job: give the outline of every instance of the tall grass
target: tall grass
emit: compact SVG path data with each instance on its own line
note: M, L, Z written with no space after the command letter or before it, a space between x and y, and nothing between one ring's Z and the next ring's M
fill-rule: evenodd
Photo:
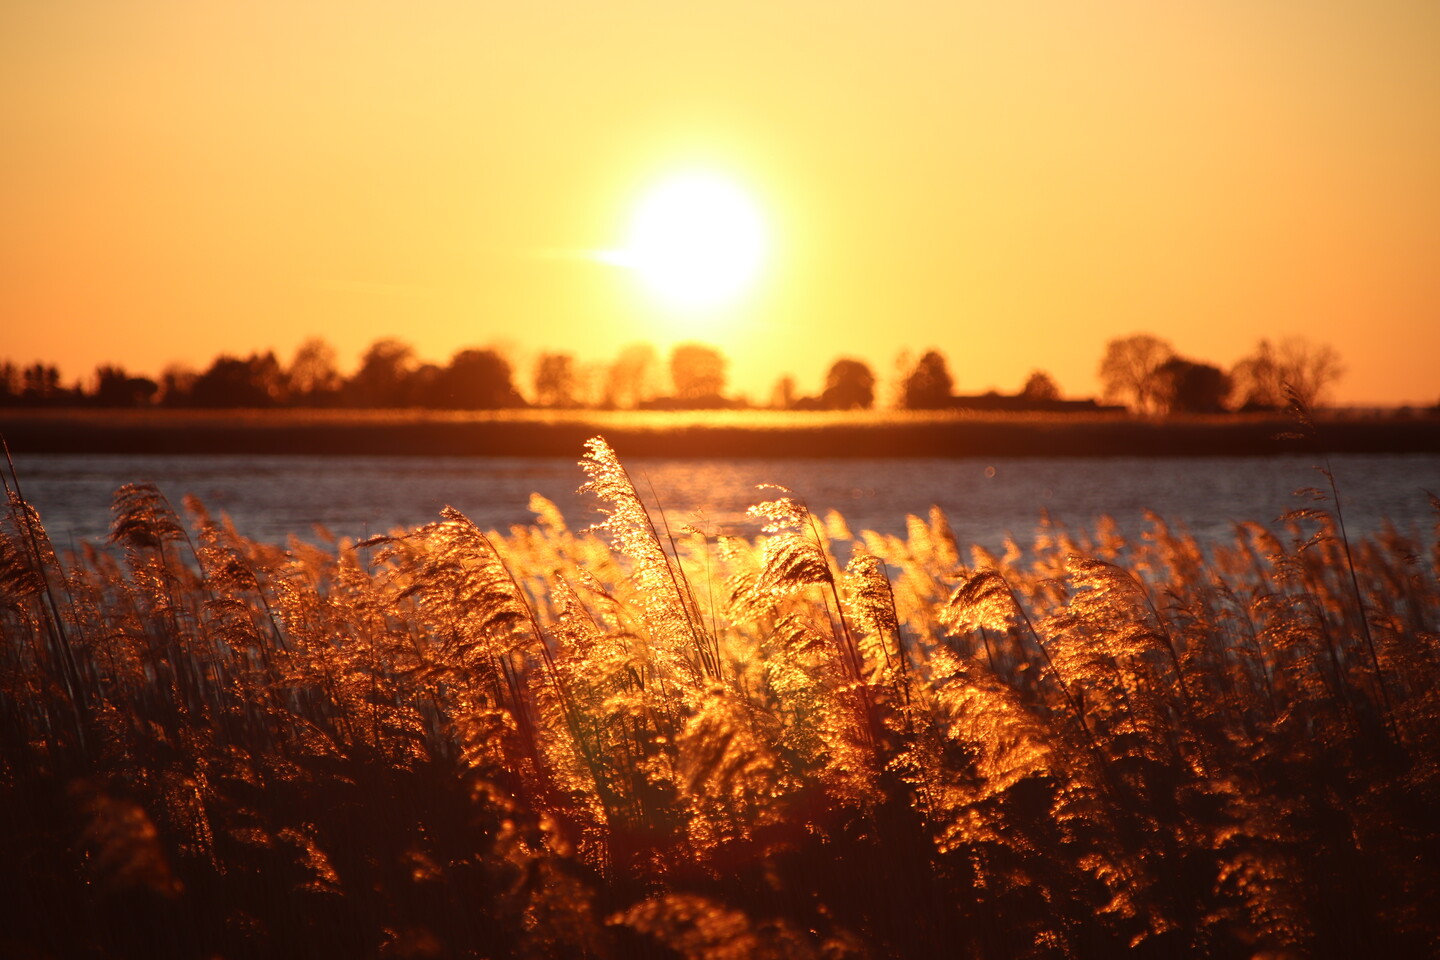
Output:
M60 557L15 489L0 534L0 895L0 954L8 956L225 957L684 957L688 958L1425 956L1440 954L1440 647L1440 539L1415 544L1393 532L1351 544L1319 509L1294 516L1283 536L1250 522L1209 550L1155 517L1141 540L1047 525L1034 543L998 556L957 544L942 513L910 518L906 537L846 531L842 517L816 518L787 490L755 506L755 538L712 537L651 514L612 449L592 440L581 465L609 516L596 530L577 531L537 496L534 525L488 535L455 510L420 528L332 548L251 542L192 500L181 514L149 486L118 492L111 544Z

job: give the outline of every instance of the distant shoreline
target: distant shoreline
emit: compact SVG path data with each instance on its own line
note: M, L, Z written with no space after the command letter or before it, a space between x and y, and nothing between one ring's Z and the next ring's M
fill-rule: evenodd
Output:
M1121 415L933 414L885 412L820 414L765 411L688 412L508 411L494 412L311 410L250 411L240 410L6 410L0 410L0 435L17 454L187 454L580 457L586 439L601 434L624 456L683 458L1024 457L1264 455L1316 451L1314 440L1278 436L1300 432L1294 422L1282 417L1241 415L1150 420ZM1440 417L1411 418L1333 419L1319 422L1320 446L1332 453L1440 453Z

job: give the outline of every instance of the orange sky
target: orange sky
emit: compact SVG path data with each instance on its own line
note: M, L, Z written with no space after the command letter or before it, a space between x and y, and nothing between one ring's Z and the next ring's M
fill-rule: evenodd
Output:
M942 349L961 391L1016 390L1031 368L1049 369L1068 395L1090 394L1105 340L1142 329L1168 338L1182 354L1228 366L1263 336L1302 334L1337 347L1348 371L1335 396L1344 403L1440 401L1440 5L1431 0L1038 0L954 4L563 2L55 0L0 7L0 357L57 360L71 379L108 360L155 374L165 364L274 347L286 359L309 334L332 340L347 365L377 336L397 335L441 361L462 345L509 344L521 362L548 347L606 359L630 341L710 340L731 355L735 385L761 400L786 371L810 392L837 355L862 356L887 378L898 350ZM623 271L563 252L614 246L647 183L693 165L726 172L752 190L774 232L765 281L744 301L697 321L651 303Z

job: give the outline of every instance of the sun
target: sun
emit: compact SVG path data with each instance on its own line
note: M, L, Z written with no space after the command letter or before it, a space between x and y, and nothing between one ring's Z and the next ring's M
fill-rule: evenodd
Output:
M687 173L672 176L654 185L642 197L634 211L623 248L603 255L606 261L633 271L650 295L666 306L688 310L720 307L736 300L754 285L763 268L768 246L764 218L752 197L732 180L712 173Z

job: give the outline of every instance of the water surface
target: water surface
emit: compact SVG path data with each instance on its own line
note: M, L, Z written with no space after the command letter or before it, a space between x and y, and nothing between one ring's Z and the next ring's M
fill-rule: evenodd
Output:
M1103 515L1111 516L1128 537L1143 531L1150 510L1206 540L1227 539L1237 521L1272 522L1286 511L1309 503L1296 489L1327 484L1308 456L1277 457L922 459L635 460L626 462L644 498L670 520L718 532L755 532L744 516L747 506L775 495L756 487L776 483L790 488L818 514L837 509L853 529L903 533L907 514L924 515L933 504L944 509L959 540L998 549L1009 534L1028 543L1044 513L1073 528L1087 528ZM585 477L575 461L551 458L30 455L15 458L21 484L58 545L103 539L108 529L110 496L123 482L154 482L178 508L187 494L197 495L213 514L227 513L243 535L278 543L293 535L315 541L320 526L339 537L357 538L429 522L447 503L463 511L484 528L503 530L533 521L528 499L534 491L554 501L575 528L600 520L593 497L575 493ZM1424 491L1440 492L1440 455L1339 455L1331 460L1351 534L1377 533L1388 519L1405 532L1431 536L1435 519Z

